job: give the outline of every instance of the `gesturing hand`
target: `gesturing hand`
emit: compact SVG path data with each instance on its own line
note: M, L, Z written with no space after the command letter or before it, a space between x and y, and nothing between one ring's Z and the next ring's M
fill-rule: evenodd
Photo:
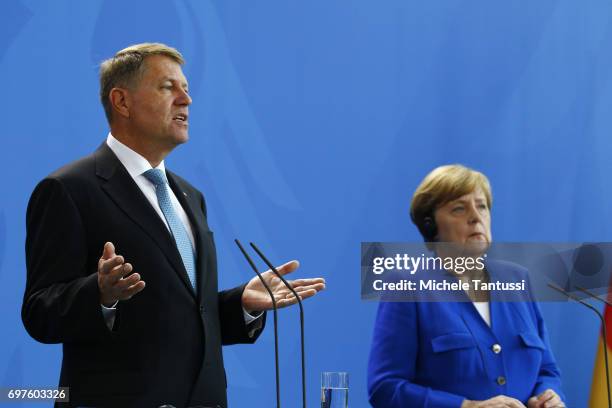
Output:
M107 242L104 246L102 256L98 263L98 284L100 292L100 303L107 307L111 307L116 301L129 299L136 294L144 289L146 283L141 280L139 273L133 273L127 277L124 277L131 273L133 269L131 263L125 263L123 257L115 254L115 247L111 242Z
M242 305L247 312L262 311L274 308L269 294L261 282L257 275L248 282L242 295ZM272 291L278 307L281 308L297 303L297 299L292 293L273 272L269 270L261 274ZM325 280L322 278L310 278L308 279L300 279L288 281L302 300L313 296L325 288ZM294 260L276 268L279 273L283 276L296 270L299 266L299 262Z

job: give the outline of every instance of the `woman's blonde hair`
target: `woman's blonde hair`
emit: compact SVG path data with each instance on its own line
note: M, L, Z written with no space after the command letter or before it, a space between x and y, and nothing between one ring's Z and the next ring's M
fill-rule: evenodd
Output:
M435 210L450 201L457 199L478 189L482 190L486 198L488 208L491 209L492 203L492 197L490 183L486 176L482 173L459 164L439 166L429 173L419 185L413 195L410 210L410 215L413 222L418 228L425 241L433 241L435 237L435 223L433 219Z

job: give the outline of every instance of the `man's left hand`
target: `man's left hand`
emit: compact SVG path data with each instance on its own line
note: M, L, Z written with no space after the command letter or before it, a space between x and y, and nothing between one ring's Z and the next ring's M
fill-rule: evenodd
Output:
M242 295L242 307L249 313L268 310L274 308L269 294L263 285L259 277L256 276L249 281ZM261 274L266 283L270 288L273 294L278 308L285 307L297 303L297 299L293 294L273 272L269 270ZM325 280L322 278L310 278L308 279L300 279L289 281L289 283L302 300L313 296L325 288ZM300 266L298 260L294 260L275 268L283 277L288 274L294 271Z

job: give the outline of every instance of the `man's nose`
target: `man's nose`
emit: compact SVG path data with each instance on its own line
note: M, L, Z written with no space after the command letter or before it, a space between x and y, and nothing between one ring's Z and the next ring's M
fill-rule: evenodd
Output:
M190 96L186 91L181 89L179 92L180 92L179 96L177 97L176 104L189 106L192 102L192 98Z

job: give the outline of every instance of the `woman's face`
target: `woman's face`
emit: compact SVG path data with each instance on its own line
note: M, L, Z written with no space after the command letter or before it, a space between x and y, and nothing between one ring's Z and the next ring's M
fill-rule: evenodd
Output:
M434 215L438 231L437 242L450 242L460 244L474 244L479 247L487 248L491 242L490 213L487 203L486 197L480 188L457 199L451 201L441 206L435 210Z

